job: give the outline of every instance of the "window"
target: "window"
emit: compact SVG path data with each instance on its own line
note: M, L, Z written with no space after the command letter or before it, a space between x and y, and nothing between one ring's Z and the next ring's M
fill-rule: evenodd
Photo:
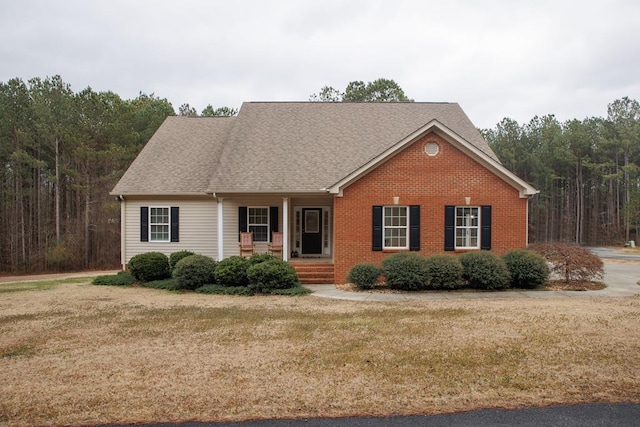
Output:
M162 242L166 242L170 241L170 211L168 207L149 207L149 231L150 241Z
M480 223L479 216L479 207L456 207L455 226L455 245L456 249L477 249L480 247L479 236Z
M408 222L407 207L395 206L385 206L384 208L383 229L384 241L383 249L408 249Z
M269 237L269 207L248 207L248 231L253 233L253 238L255 242L267 242Z

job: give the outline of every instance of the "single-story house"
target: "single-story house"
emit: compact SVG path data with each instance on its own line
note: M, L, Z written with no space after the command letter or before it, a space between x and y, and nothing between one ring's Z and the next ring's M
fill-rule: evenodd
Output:
M133 255L154 250L168 254L185 249L219 259L239 254L239 232L252 231L256 252L265 252L274 231L283 233L283 258L296 266L306 263L329 266L328 276L308 280L344 283L350 268L358 262L380 263L389 254L401 251L416 251L426 256L438 253L457 253L476 250L491 250L499 253L527 246L528 199L539 191L506 169L457 103L358 103L248 102L235 117L169 117L156 132L111 192L121 203L121 257L123 268Z

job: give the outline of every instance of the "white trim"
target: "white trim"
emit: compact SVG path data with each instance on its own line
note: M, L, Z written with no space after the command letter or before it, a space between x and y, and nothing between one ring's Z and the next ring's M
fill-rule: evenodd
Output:
M283 197L282 202L282 223L283 241L282 258L284 261L288 261L289 249L289 241L288 218L289 214L288 201L288 197Z
M383 250L407 250L410 248L409 239L409 233L410 227L409 220L410 222L409 206L401 205L383 205L382 222L382 246ZM394 209L399 208L403 208L405 211L405 216L406 222L405 226L386 226L385 223L386 212L387 208ZM386 246L386 234L385 232L387 228L390 229L405 229L405 240L406 244L403 246Z
M220 262L224 257L224 236L223 229L224 231L223 211L224 213L223 204L223 198L217 198L217 244L217 258Z
M171 206L151 206L151 205L147 208L149 209L148 214L148 243L167 243L171 242ZM168 227L167 234L168 239L164 240L152 240L152 234L151 230L152 224L151 220L152 214L152 209L167 209L168 213L167 218L168 216L168 223L153 223L156 225L166 225Z
M342 196L344 188L348 186L387 160L412 143L421 138L428 133L433 131L444 138L450 143L476 161L517 190L519 191L520 198L528 198L539 193L539 191L518 177L498 162L478 148L438 121L432 120L411 134L381 153L381 154L331 186L325 189L330 193Z
M119 196L120 204L120 211L121 219L120 217L121 227L121 261L122 269L126 271L126 212L125 199L122 195ZM138 238L139 241L139 235Z
M455 206L454 217L454 248L457 250L475 250L481 248L481 233L482 227L481 210L480 206ZM457 213L458 209L475 209L477 213L477 226L458 226L457 221L458 217ZM476 242L477 240L476 246L457 246L458 234L458 229L465 229L467 230L476 229ZM468 240L471 238L467 235L466 240Z

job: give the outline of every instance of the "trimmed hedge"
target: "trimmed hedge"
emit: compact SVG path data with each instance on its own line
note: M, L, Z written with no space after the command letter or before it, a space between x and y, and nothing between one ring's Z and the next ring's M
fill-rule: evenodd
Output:
M511 278L510 285L515 288L533 289L545 283L549 277L550 271L546 261L542 256L534 252L527 250L520 249L510 251L503 255L502 257L509 271Z
M462 265L457 257L450 255L434 255L426 259L426 262L430 280L427 288L434 290L452 290L461 288L464 284L463 279L463 269Z
M133 277L137 280L143 282L165 279L170 277L169 262L168 257L162 253L158 252L148 252L133 256L129 261L128 266Z
M204 285L216 283L214 274L216 266L216 261L209 257L202 255L192 255L179 260L173 271L173 278L177 280L178 289L195 289Z
M371 289L375 287L382 273L382 269L379 267L371 263L360 263L353 266L348 273L347 280L355 285L358 289Z
M463 278L467 281L469 286L476 289L481 289L492 290L508 288L510 281L509 271L504 261L491 252L485 251L469 252L462 254L459 258L463 268Z
M183 250L181 251L175 252L169 255L169 261L170 269L173 270L174 269L178 261L188 256L195 255L195 253L187 250Z
M269 293L273 290L278 289L285 289L292 288L298 285L299 283L297 274L293 267L286 262L274 257L273 259L250 266L247 271L247 277L251 288L259 292L265 293Z
M240 256L232 256L222 260L216 265L214 275L215 283L225 286L231 286L235 287L242 286L246 287L248 285L247 270L250 265L248 259Z
M424 257L416 253L403 253L394 254L389 256L382 261L383 270L386 280L387 286L392 289L405 290L412 291L425 289L429 281L429 268Z
M135 283L135 279L129 272L125 271L121 271L114 275L106 275L98 276L93 279L92 284L97 285L123 286L127 285L131 285Z

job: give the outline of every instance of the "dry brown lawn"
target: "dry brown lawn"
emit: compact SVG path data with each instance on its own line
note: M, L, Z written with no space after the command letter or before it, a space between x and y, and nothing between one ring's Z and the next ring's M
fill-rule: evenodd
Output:
M77 278L61 284L0 284L0 425L81 425L105 423L136 423L191 420L237 420L261 418L442 413L486 407L512 407L583 402L640 402L640 298L559 298L438 301L409 301L394 303L354 302L307 297L233 297L176 293L140 288L97 287Z

